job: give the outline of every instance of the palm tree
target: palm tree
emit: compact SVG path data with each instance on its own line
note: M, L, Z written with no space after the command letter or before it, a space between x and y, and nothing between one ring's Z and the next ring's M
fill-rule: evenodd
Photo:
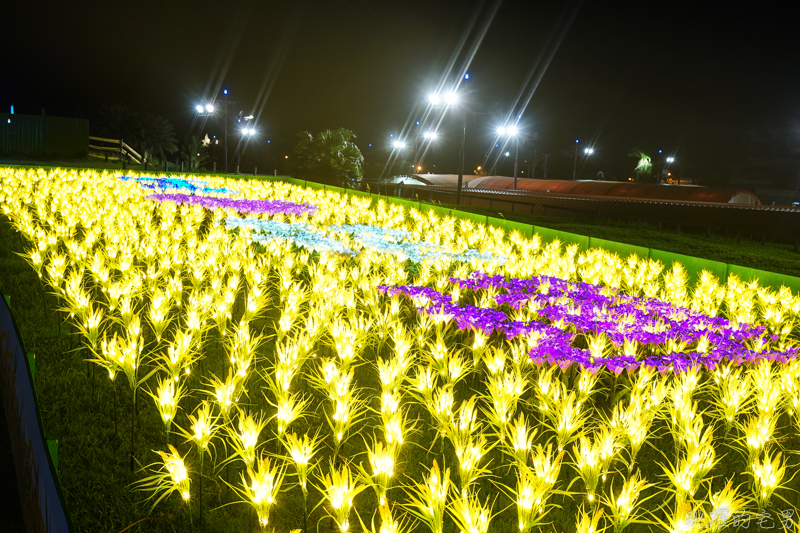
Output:
M652 169L652 161L650 156L644 151L635 147L628 155L636 159L637 159L637 164L634 170L636 177L636 181L649 181L650 176Z
M136 140L140 149L145 167L152 161L154 157L164 160L168 154L175 152L178 148L173 126L167 119L162 116L158 116L146 114L139 117L137 121Z
M187 135L184 140L181 146L181 150L180 154L182 159L187 162L189 171L200 168L208 159L208 155L206 146L199 137L191 135Z
M341 128L334 130L325 130L315 136L306 130L298 134L301 140L294 149L295 158L294 162L295 170L298 177L357 189L363 174L363 166L364 158L354 141L356 137L352 131L345 128Z
M105 104L99 108L97 123L101 134L113 137L117 139L125 139L134 131L136 124L136 114L131 108L124 104L117 103L115 104Z

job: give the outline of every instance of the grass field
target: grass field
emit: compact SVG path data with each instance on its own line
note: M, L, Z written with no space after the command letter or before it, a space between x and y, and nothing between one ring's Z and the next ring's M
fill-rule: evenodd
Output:
M655 274L619 290L624 265L605 255L576 256L563 249L543 249L517 236L492 234L456 221L437 233L423 216L390 206L367 208L356 198L280 184L208 180L215 187L241 188L247 196L319 205L319 211L307 218L276 214L258 219L319 225L369 224L408 232L446 244L453 260L398 261L392 253L365 249L352 257L268 242L250 243L248 231L215 229L232 212L148 201L135 183L76 179L72 173L20 177L11 171L0 178L7 190L24 196L25 183L41 179L30 197L31 231L23 238L19 210L0 222L0 291L11 296L11 306L27 348L36 354L36 387L47 437L59 440L59 477L76 531L200 531L210 532L257 531L258 514L234 489L252 483L254 459L236 445L243 411L267 422L257 434L257 451L285 474L264 530L286 532L305 527L303 499L295 462L282 443L288 433L320 438L307 488L308 531L340 531L346 516L349 530L412 531L437 531L415 516L414 495L434 464L451 469L441 532L591 531L592 518L609 531L720 531L713 519L720 508L752 517L748 530L781 530L784 511L796 522L800 500L798 419L791 402L799 396L800 367L793 363L730 366L731 375L705 370L694 373L598 370L531 364L524 339L492 333L479 348L477 330L418 311L425 306L416 299L379 293L377 285L415 285L451 292L448 276L464 277L476 266L509 279L548 276L598 283L606 295L650 292L687 305L698 304L702 291L680 295L686 284L674 271ZM800 298L723 283L707 294L722 292L714 314L747 323L771 324L758 350L785 350L797 345ZM112 382L107 369L85 360L102 358L98 347L93 355L66 296L73 276L95 310L103 310L106 337L142 338L142 359L135 376L145 379L134 393L120 363ZM192 331L191 309L206 309L190 359L176 380L187 389L168 432L154 397L160 379L172 379L165 358L181 332ZM239 396L205 454L177 428L189 429L205 399L217 416L225 411L211 381L243 368L243 377L234 388ZM170 444L184 457L191 482L188 504L175 492L153 507L140 481L157 471ZM517 310L532 322L553 324L574 336L572 347L603 357L621 357L623 347L525 308ZM597 488L590 501L582 438L597 446L604 431L615 436L606 465L595 469ZM326 490L332 471L352 473L360 489L346 514ZM141 333L134 334L108 287L136 279L142 284L130 297L134 315L141 317ZM778 455L784 471L767 503L759 501L763 481L753 464ZM517 316L511 307L493 303L491 289L461 290L458 302ZM697 341L667 349L655 342L639 347L638 357L700 352ZM470 263L456 258L469 246L511 259ZM719 380L733 387L750 383L738 398L731 424L724 422L724 405L731 397ZM391 448L391 475L377 476L369 454L377 451ZM520 414L527 422L529 441L515 452L511 435ZM620 488L636 476L646 481L637 497L622 503ZM160 334L156 294L169 293L164 334ZM645 438L637 455L632 452L633 426L641 415ZM37 243L44 243L43 279L29 263ZM498 375L524 384L498 400ZM491 517L486 526L477 518L473 529L455 522L474 518L476 501ZM691 494L667 473L693 471ZM434 388L420 388L420 372L434 369ZM301 415L284 423L278 408L294 405ZM538 503L511 495L527 482ZM692 450L709 460L708 470L698 475ZM763 442L747 444L754 423L762 430ZM244 318L248 328L244 352L236 330ZM60 277L52 275L58 256L67 260ZM402 429L403 441L389 437L397 419ZM349 403L349 418L337 419L338 406ZM482 452L472 467L464 457L477 448ZM289 387L282 392L274 385L288 372ZM330 383L342 384L346 394L336 399ZM493 421L501 403L509 404L501 422ZM633 232L614 226L604 238ZM336 242L354 248L362 241L352 237ZM703 518L704 528L685 519L695 513ZM729 482L737 497L719 496ZM300 353L294 364L286 364L286 352ZM248 320L250 301L263 302ZM127 268L120 262L127 250L133 259ZM100 273L108 263L109 286ZM626 509L632 522L621 527ZM195 304L207 297L214 306ZM737 306L749 299L752 309Z

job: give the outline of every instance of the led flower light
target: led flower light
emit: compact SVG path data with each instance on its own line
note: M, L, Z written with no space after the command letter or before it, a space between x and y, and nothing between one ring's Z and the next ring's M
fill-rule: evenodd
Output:
M270 510L276 502L276 498L284 478L285 470L279 466L272 467L269 458L261 456L256 462L256 468L247 467L248 480L241 474L242 488L235 487L237 491L247 503L251 505L256 512L261 529L265 532L269 521Z
M428 475L423 478L422 482L413 482L409 489L409 496L408 511L427 526L431 533L443 533L444 525L444 517L451 484L449 469L441 470L435 459Z
M358 478L353 475L348 465L344 463L339 470L331 463L328 473L318 481L323 485L320 489L331 508L329 513L342 533L346 533L350 529L349 517L354 497L367 487L360 482Z

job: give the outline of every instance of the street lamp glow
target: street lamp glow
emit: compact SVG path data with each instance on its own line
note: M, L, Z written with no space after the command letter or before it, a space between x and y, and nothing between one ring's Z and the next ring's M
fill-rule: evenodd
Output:
M405 142L401 140L397 140L393 141L393 147L396 149L401 149L405 148Z
M506 128L502 126L501 126L497 128L497 134L500 136L505 136L506 134Z
M510 152L506 151L508 152L505 152L505 156L510 156Z
M451 106L457 104L458 100L458 94L454 92L450 92L445 95L445 101L447 105Z
M518 128L514 125L507 127L507 132L509 136L516 136L518 133Z
M246 135L250 136L255 134L255 129L253 128L248 128L246 127L242 129L242 133L245 135Z
M666 160L667 163L673 163L675 159L673 158L675 157L667 157Z
M214 106L211 104L207 104L205 107L206 112L210 114L214 112Z
M429 96L429 102L433 105L435 106L440 104L441 99L438 93L431 93Z
M426 131L423 135L425 139L431 140L435 140L437 137L437 133L434 131Z
M203 113L204 111L204 107L201 105L197 105L196 107L196 111L199 113Z
M588 147L584 149L584 153L587 155L589 155L593 154L593 148Z

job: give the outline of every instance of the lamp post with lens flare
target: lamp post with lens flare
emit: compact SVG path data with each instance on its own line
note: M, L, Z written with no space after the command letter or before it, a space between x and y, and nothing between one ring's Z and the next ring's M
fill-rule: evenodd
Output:
M419 153L422 148L422 143L419 143L418 147L415 143L414 169L419 172L421 169ZM428 143L432 142L436 140L438 135L436 131L430 130L424 132L422 136L423 138L423 142L427 141Z
M235 102L228 100L228 90L224 88L223 92L224 100L223 102L224 110L222 114L224 121L224 162L223 167L224 173L228 172L227 168L228 158L227 144L228 128L228 109L229 105L235 103ZM197 104L195 108L198 114L199 115L216 116L216 107L212 102L204 105Z
M461 200L461 193L463 185L464 164L465 152L466 122L467 108L460 95L456 91L451 91L443 94L433 93L429 96L429 103L434 107L445 104L448 107L460 105L462 112L461 138L459 156L459 170L456 195L455 204L460 206ZM464 80L469 80L469 74L465 74Z
M577 162L578 153L579 145L578 147L579 141L577 138L575 142L574 163L573 174L572 181L576 180ZM591 147L587 147L584 148L583 152L585 156L593 155L594 149Z
M518 163L519 155L519 131L516 125L512 125L508 126L502 126L497 128L497 136L514 138L515 142L515 159L513 179L513 189L517 190Z
M237 164L236 169L238 174L240 169L240 165L241 153L243 148L241 145L244 140L245 144L256 132L255 128L245 125L241 130L240 146L237 150Z

